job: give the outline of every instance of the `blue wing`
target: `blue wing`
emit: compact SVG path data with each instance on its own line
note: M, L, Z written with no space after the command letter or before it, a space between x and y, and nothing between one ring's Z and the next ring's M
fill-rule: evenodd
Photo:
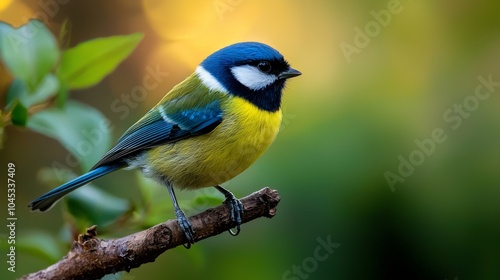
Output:
M147 113L145 117L140 120L129 129L125 133L118 141L116 145L103 156L103 157L92 169L105 165L118 163L131 156L148 149L167 143L172 143L187 138L207 133L211 131L222 122L222 111L220 107L219 101L215 100L201 108L192 108L173 113L166 113L161 105L157 106Z

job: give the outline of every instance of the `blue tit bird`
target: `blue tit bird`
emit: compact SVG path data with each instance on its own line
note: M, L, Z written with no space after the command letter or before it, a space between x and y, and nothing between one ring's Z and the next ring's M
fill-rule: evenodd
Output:
M292 68L278 51L267 45L256 42L242 42L225 47L208 56L196 69L193 73L164 96L161 101L125 132L111 149L86 173L52 190L29 203L31 210L45 211L66 194L102 176L122 168L131 169L140 169L145 176L153 179L166 186L172 200L177 220L186 237L188 246L193 243L193 230L183 211L179 207L173 188L188 189L197 189L207 187L214 187L223 194L231 212L231 220L238 230L233 235L237 235L242 219L243 208L240 201L229 191L219 186L247 169L269 146L277 135L282 119L281 105L283 88L287 79L301 75L299 71Z

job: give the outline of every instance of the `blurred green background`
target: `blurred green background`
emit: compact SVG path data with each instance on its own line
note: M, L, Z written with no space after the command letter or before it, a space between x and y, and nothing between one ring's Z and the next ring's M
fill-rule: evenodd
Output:
M189 75L203 58L219 48L238 41L262 41L278 49L303 76L289 81L284 98L284 123L276 142L252 167L225 185L240 198L267 185L278 190L282 198L276 217L271 220L262 219L243 225L241 234L235 238L225 234L198 243L190 250L179 248L166 252L155 261L125 274L123 279L500 279L500 85L491 85L491 95L483 100L474 97L481 77L500 82L500 2L492 0L461 1L252 1L238 0L194 1L170 1L152 0L132 1L2 0L0 4L0 19L18 27L32 17L40 17L56 35L66 19L71 26L71 45L97 37L140 32L146 35L134 52L111 74L95 87L70 92L70 97L100 110L115 127L111 139L115 140L173 86ZM17 194L17 268L15 273L7 272L4 250L0 279L11 279L47 267L51 262L21 249L23 237L46 233L64 240L62 227L67 219L63 202L47 213L31 213L25 205L50 188L40 180L40 170L56 162L65 163L68 152L56 141L26 129L10 126L5 129L1 156L1 178L6 178L8 161L16 164ZM133 201L139 193L140 176L133 172L120 171L98 180L96 184L117 197ZM143 82L149 67L168 73L144 99L129 105L127 114L113 107ZM427 143L436 128L443 130L447 138L426 154L420 151L415 141ZM10 77L2 70L0 81L2 103ZM6 223L6 187L1 188L2 220ZM415 166L409 177L399 175L402 164ZM182 192L178 194L187 201L205 192ZM123 236L132 230L125 228L109 233L107 237ZM335 244L335 250L316 249L328 240ZM387 172L400 177L398 182L388 183ZM7 229L1 226L1 243L6 243ZM165 210L164 220L174 218L173 211ZM165 189L161 203L171 205ZM489 88L483 87L479 92L486 94ZM75 166L75 174L85 171ZM401 163L401 156L410 163Z

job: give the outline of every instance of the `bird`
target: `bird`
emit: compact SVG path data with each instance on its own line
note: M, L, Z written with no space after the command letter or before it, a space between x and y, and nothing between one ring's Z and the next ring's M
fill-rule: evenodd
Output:
M223 194L230 213L231 221L236 228L236 232L228 231L233 235L238 235L242 221L243 206L234 194L220 185L241 173L257 160L276 138L282 119L282 95L287 79L303 74L291 67L280 52L266 44L258 42L239 42L223 48L211 54L200 63L192 74L175 86L151 109L122 135L115 144L88 172L46 193L32 201L28 207L33 211L45 211L49 209L66 194L102 176L120 169L138 169L146 176L166 186L173 204L177 221L186 238L186 249L194 243L194 233L193 228L178 204L174 188L192 190L208 187L214 187Z

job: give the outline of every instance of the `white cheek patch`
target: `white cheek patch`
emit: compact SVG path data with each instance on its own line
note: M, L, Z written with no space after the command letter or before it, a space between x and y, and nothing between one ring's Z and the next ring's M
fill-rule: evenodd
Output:
M240 66L237 66L230 68L233 75L240 83L244 85L248 88L255 91L262 89L271 84L275 82L278 78L274 75L270 74L266 74L257 69L256 67L248 65L244 65Z
M203 84L211 90L218 91L224 93L228 93L227 89L212 75L201 66L198 66L195 71L195 72Z

